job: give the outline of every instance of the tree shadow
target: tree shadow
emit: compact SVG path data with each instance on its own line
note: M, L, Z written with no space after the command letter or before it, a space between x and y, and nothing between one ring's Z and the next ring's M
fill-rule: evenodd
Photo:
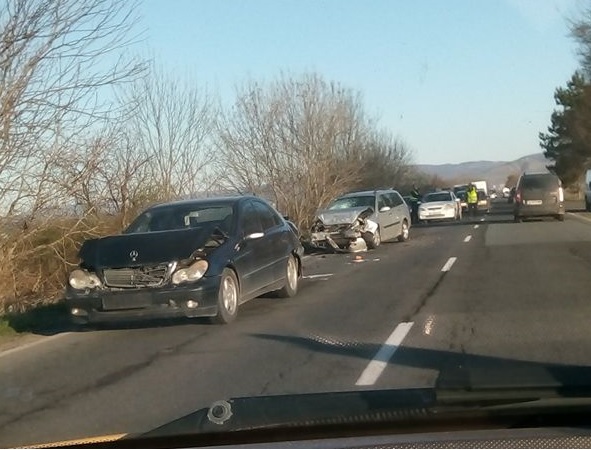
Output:
M510 358L472 354L459 351L426 349L402 346L397 348L394 357L384 362L410 368L434 370L439 372L436 387L444 389L459 389L464 390L485 389L553 388L566 391L578 387L591 387L591 366L534 361ZM373 359L382 345L356 342L338 342L327 338L291 336L271 334L252 334L256 338L281 342L315 352L361 359L368 361Z

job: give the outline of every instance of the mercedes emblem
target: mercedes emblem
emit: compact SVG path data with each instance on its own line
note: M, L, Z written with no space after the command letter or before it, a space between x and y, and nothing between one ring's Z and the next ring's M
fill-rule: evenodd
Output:
M129 253L130 259L131 257L132 262L136 262L137 258L139 255L138 251L137 250L133 250Z

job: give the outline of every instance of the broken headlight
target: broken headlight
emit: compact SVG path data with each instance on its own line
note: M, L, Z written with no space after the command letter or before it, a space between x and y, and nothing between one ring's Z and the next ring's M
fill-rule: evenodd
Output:
M80 269L76 269L70 273L69 278L69 283L72 288L79 290L89 289L99 287L101 284L100 280L96 274Z
M180 269L175 272L172 277L172 283L176 285L186 282L191 282L196 281L202 278L207 270L208 269L208 265L207 261L200 259L195 262L189 266L185 268Z

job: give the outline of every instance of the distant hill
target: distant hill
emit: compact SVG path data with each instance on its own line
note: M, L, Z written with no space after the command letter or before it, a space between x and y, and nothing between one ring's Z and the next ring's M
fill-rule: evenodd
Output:
M489 185L503 185L510 174L518 174L524 172L547 172L546 166L551 163L540 153L525 156L514 161L477 161L454 164L432 165L422 164L414 166L420 171L430 175L437 175L443 179L458 183L471 181L486 180Z

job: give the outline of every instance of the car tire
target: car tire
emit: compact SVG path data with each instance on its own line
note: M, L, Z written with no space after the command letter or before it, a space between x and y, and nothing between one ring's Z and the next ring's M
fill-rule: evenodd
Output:
M376 249L381 243L381 234L379 228L378 228L375 233L367 233L370 235L366 240L367 247L370 249Z
M563 222L565 219L565 215L563 214L558 214L556 217L557 220L561 222Z
M277 292L278 296L282 298L289 298L293 297L297 294L299 285L300 273L298 259L292 255L290 255L287 261L285 271L285 283L284 287Z
M404 242L408 240L409 238L409 231L410 231L407 220L405 218L402 223L402 228L401 233L397 238L399 242Z
M223 270L221 277L217 303L218 309L217 315L212 318L212 322L218 324L227 324L233 322L237 317L240 295L239 285L236 274L232 269L227 268Z

